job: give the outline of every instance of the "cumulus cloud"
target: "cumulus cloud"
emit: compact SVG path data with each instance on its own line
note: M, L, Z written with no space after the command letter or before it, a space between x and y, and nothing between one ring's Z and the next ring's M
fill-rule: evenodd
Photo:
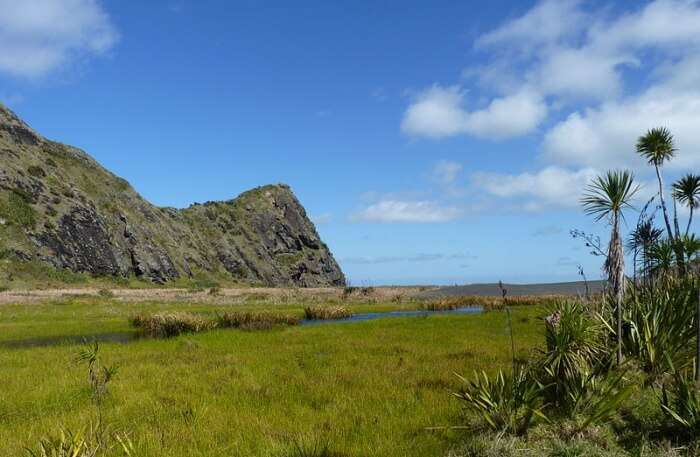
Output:
M465 133L479 137L493 139L503 139L521 135L532 131L547 114L546 102L536 93L526 89L514 94L493 99L488 105L480 109L469 110L465 106L465 94L459 86L443 87L438 84L416 94L413 102L405 112L401 127L403 132L410 135L437 138L447 137Z
M697 108L700 97L700 32L700 2L696 0L657 0L641 3L629 3L627 11L621 12L577 0L543 0L522 14L485 33L475 41L474 51L485 59L462 72L467 80L475 82L492 98L483 108L468 107L466 102L469 84L463 81L459 86L434 85L418 93L404 113L402 128L406 134L438 138L462 134L488 138L511 138L532 132L550 116L556 116L549 131L544 131L544 158L561 165L606 167L639 165L632 155L636 137L652 126L665 125L673 130L683 151L674 165L680 168L697 167L700 130L687 127L700 113Z
M545 158L560 164L570 164L584 166L598 166L640 168L646 165L636 154L634 149L637 138L648 129L657 126L666 126L673 132L677 140L678 156L667 166L677 169L690 169L700 167L700 130L697 123L700 118L700 86L698 90L678 92L654 88L637 97L631 97L623 100L604 103L599 107L574 112L551 128L544 137L543 149Z
M578 207L580 197L585 187L597 173L596 169L588 168L577 170L570 170L556 166L550 166L533 173L528 172L519 174L477 173L472 175L472 184L476 187L495 197L513 199L518 202L521 209L532 211L555 207Z
M459 208L452 206L444 206L432 201L411 201L389 200L382 200L368 206L354 215L353 219L357 221L370 222L393 223L434 223L447 222L458 218L462 213Z
M30 1L0 0L0 72L19 77L40 77L64 66L75 59L91 55L100 55L110 50L119 39L119 35L100 3L96 0L36 0Z

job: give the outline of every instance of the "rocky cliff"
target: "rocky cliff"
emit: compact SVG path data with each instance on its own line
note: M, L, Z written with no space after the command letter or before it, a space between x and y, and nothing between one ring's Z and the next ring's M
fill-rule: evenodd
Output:
M251 190L230 201L195 204L185 209L155 207L141 197L128 182L110 173L82 150L45 139L30 128L8 109L0 104L0 258L24 262L42 262L56 268L99 275L146 278L159 283L204 272L227 276L243 283L279 286L339 286L345 283L343 274L328 248L322 241L298 200L287 185L270 185Z

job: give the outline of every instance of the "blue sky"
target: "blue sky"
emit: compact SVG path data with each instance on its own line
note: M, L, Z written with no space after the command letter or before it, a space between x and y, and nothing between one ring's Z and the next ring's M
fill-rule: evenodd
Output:
M648 128L666 124L675 133L680 155L666 170L668 180L698 168L700 157L700 2L688 0L659 0L651 2L539 1L459 2L455 1L357 2L214 1L0 0L0 99L47 137L83 148L157 205L184 207L193 202L230 198L251 187L284 181L292 186L353 284L465 283L491 281L521 282L575 280L580 263L591 278L600 277L600 261L568 233L575 227L607 237L608 227L583 216L577 200L588 179L611 166L632 168L645 187L640 200L654 194L651 170L635 157L634 140Z

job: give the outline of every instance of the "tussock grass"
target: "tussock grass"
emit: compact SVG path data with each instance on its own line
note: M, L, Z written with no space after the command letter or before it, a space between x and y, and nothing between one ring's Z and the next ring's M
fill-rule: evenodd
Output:
M309 320L334 320L352 317L353 313L347 308L343 306L308 306L304 308L305 318Z
M185 333L196 333L209 330L215 327L215 323L200 316L185 312L172 312L170 313L162 313L150 315L140 314L133 316L130 320L130 324L141 331L145 335L150 337L163 338L173 337Z
M272 328L276 326L289 326L298 325L300 321L298 317L290 315L268 312L232 312L222 314L217 316L217 326L220 328L236 328L244 330L263 330Z

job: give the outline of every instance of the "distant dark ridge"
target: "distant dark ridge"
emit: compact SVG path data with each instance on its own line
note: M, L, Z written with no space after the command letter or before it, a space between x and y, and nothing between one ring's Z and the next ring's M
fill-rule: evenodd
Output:
M577 282L548 283L542 284L503 284L509 296L564 295L568 295L572 296L585 295L586 291L585 283L582 280ZM501 291L497 283L487 283L483 284L474 284L459 286L449 286L431 290L418 294L422 298L434 298L458 296L501 296ZM600 293L605 285L605 281L589 281L588 284L590 294Z

